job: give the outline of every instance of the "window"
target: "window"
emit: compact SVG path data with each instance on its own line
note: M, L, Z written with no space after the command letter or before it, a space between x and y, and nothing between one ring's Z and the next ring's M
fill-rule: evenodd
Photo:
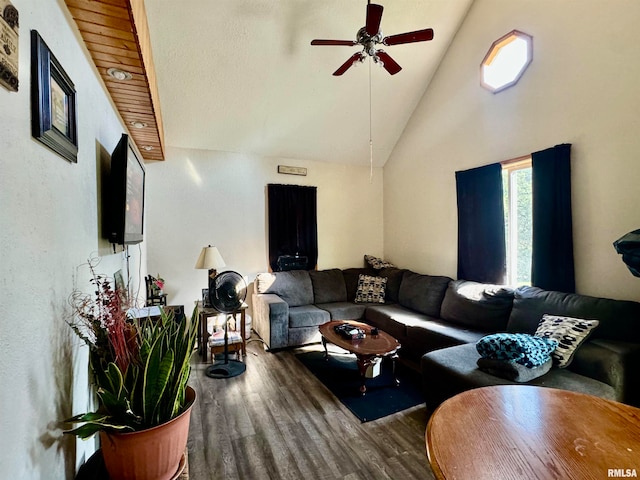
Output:
M506 283L513 286L531 285L532 233L532 179L531 156L502 163L505 229L506 259Z
M518 159L455 172L458 215L458 278L489 283L527 284L543 289L571 293L575 292L572 226L570 144L560 144Z
M270 184L267 186L269 262L272 271L295 269L314 269L317 265L318 251L317 228L317 188L310 186L286 185Z
M513 30L493 43L481 64L481 85L492 92L496 93L509 87L517 83L532 60L532 36L519 31Z

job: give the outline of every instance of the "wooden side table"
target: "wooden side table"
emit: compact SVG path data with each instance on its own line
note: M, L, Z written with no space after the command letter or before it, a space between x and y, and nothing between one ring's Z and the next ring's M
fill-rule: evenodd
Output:
M197 306L199 318L198 345L199 351L204 362L208 362L208 340L210 335L207 326L207 318L211 316L222 315L220 314L227 315L211 307L204 307L202 301L198 301ZM238 314L240 314L240 328L242 341L241 352L244 357L246 354L246 340L245 333L247 304L243 303L240 308L230 314L236 319Z

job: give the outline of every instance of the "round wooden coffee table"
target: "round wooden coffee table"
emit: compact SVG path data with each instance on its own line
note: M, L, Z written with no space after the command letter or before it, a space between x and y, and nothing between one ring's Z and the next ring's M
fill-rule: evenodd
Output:
M355 321L347 320L339 320L325 323L319 327L325 352L325 358L328 359L327 341L356 355L357 363L362 380L360 391L361 395L366 395L366 372L368 368L376 362L378 357L390 357L393 363L393 375L396 385L400 385L395 373L395 361L397 358L397 352L401 346L398 340L385 332L378 330L377 336L371 334L372 327L367 324ZM365 330L365 338L352 340L346 338L334 331L334 327L346 323Z
M597 397L559 389L522 385L500 385L469 390L447 400L431 415L426 432L427 455L436 479L604 479L611 477L636 477L640 475L640 409Z

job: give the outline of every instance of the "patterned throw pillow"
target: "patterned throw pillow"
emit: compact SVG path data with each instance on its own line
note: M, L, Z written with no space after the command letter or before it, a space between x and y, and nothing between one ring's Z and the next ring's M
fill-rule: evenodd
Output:
M385 303L385 292L387 281L387 277L370 276L368 275L360 274L359 277L355 301L357 303Z
M588 337L591 333L599 324L599 320L590 320L544 314L536 330L535 335L541 337L553 339L557 341L558 345L552 356L556 365L560 368L565 368L570 364L577 349Z
M366 262L367 263L373 268L377 270L384 268L388 268L395 267L395 265L380 258L369 255L365 255L364 258Z
M495 360L508 361L512 361L529 368L533 368L541 365L548 361L557 344L556 340L532 336L532 335L516 333L500 333L485 336L476 343L476 348L481 357Z

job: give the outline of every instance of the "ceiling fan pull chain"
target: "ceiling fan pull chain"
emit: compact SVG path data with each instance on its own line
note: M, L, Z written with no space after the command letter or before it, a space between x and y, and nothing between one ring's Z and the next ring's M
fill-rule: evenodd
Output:
M371 58L370 56L368 65L369 69L369 139L370 161L370 184L372 184L373 176L373 151L372 128L372 90L371 67Z

